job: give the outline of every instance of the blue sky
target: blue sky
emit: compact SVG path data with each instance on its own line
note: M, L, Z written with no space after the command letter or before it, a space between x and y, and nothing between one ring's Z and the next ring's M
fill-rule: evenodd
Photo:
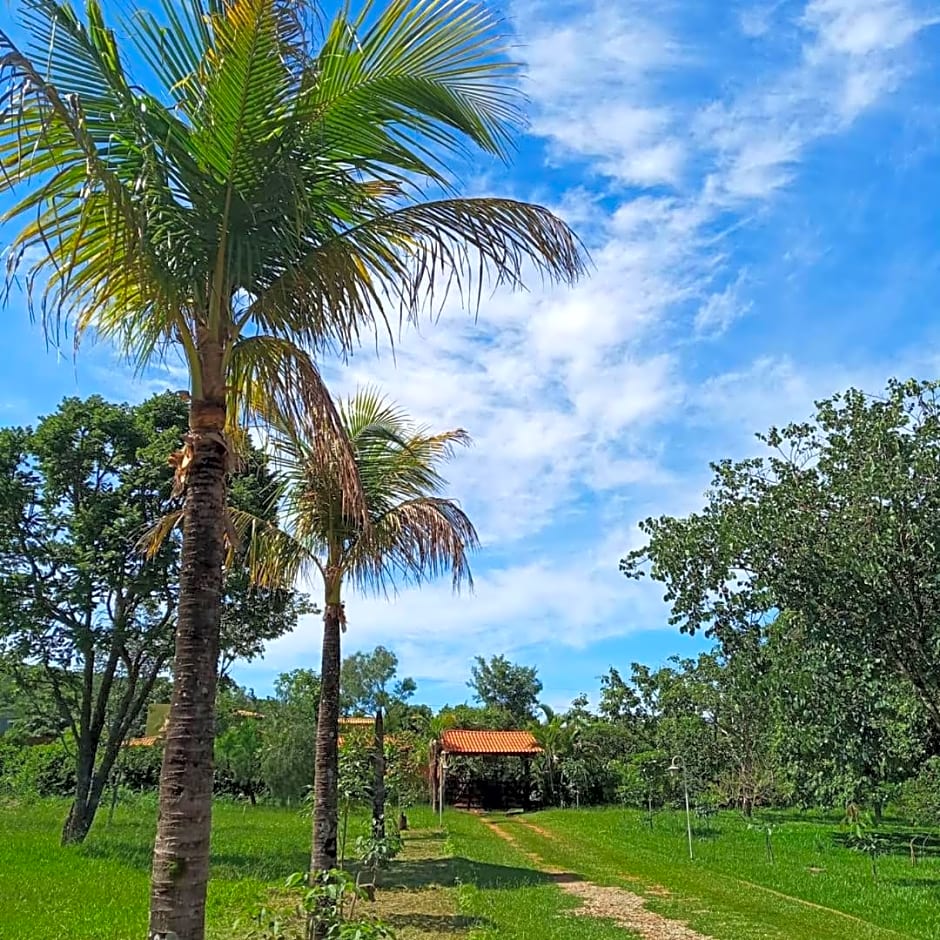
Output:
M877 392L891 375L935 378L938 373L940 273L940 3L900 0L573 2L509 1L507 8L526 67L531 123L512 169L484 164L466 175L464 191L518 196L552 205L572 223L592 250L595 272L579 287L491 297L475 320L456 308L403 338L395 357L365 351L346 367L326 366L338 394L362 382L377 383L422 421L438 428L463 426L476 442L450 466L451 489L477 523L484 545L475 560L476 592L455 598L444 582L386 599L350 597L345 651L383 644L398 652L403 671L419 680L418 699L435 704L464 700L471 657L499 652L539 668L547 701L561 706L580 692L596 693L600 673L703 648L669 628L659 586L628 581L617 573L618 558L640 543L635 523L648 515L685 513L699 506L712 459L752 452L754 431L811 414L814 400L853 385ZM137 380L104 346L56 355L15 296L7 309L0 414L3 423L30 423L68 393L132 399L185 382L172 368ZM319 664L319 625L312 620L270 647L264 660L236 668L237 679L264 693L280 671Z

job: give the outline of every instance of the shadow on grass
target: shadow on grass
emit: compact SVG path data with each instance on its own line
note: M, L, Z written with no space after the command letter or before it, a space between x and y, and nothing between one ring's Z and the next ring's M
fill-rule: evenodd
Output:
M213 852L211 856L211 878L227 881L235 881L243 879L255 879L263 881L279 881L298 871L307 871L309 864L309 851L300 850L293 852L280 852L276 854L252 854L245 852ZM149 872L152 864L152 846L110 839L106 842L86 844L81 848L82 855L91 858L117 861L127 867Z
M441 831L434 829L425 829L415 830L409 829L402 834L406 842L443 841L445 837Z
M936 893L940 893L940 880L936 879L898 878L886 880L892 885L903 888L912 888L930 891Z
M436 937L451 934L463 933L468 930L494 928L495 924L487 918L462 915L445 915L437 914L405 913L403 914L385 914L382 919L393 928L397 930L408 929L424 932Z
M913 829L871 829L864 834L877 838L882 854L911 857L912 843L915 855L918 859L940 857L940 839L936 834ZM834 844L843 848L851 848L853 839L852 833L842 831L833 833L832 840Z
M522 887L549 884L553 876L536 870L478 862L459 857L396 861L390 869L382 875L382 887L386 890L411 890L433 886L452 887L456 884L472 884L480 888L513 890Z

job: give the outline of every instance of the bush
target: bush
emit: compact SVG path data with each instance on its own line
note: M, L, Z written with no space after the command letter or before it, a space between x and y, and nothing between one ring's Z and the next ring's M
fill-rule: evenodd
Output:
M117 763L121 773L121 784L128 789L137 792L158 788L163 754L162 744L148 747L139 746L123 748Z
M925 762L917 775L907 781L901 786L896 808L900 814L916 825L933 826L940 824L940 757L934 757Z
M46 744L30 745L18 745L0 741L0 792L22 798L72 795L75 787L74 753L61 741Z

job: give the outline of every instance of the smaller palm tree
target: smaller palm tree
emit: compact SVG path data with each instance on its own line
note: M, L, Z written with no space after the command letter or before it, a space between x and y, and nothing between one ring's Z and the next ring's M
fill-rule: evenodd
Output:
M541 704L540 708L546 717L543 723L533 723L532 734L542 749L542 763L548 786L548 795L552 805L558 801L558 775L557 770L559 762L577 749L581 728L579 721L567 719L556 713L549 705Z
M315 569L323 584L324 630L315 764L312 872L327 870L336 866L338 821L337 809L339 688L342 633L345 629L344 590L348 584L383 592L402 582L417 583L449 571L456 591L464 583L473 585L467 555L479 542L471 521L456 502L441 495L445 484L438 467L452 456L455 447L469 445L469 436L462 429L435 434L412 423L408 416L372 389L361 390L340 407L340 418L353 450L366 507L365 517L349 511L340 447L331 461L328 448L292 431L288 425L275 429L274 452L283 473L282 528L269 539L251 538L253 570L262 582L277 583Z

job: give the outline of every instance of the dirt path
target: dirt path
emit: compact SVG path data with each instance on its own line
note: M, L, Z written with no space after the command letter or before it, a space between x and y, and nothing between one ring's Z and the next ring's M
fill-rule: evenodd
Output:
M586 881L577 874L549 866L538 855L523 848L510 832L503 829L491 820L481 816L481 821L494 833L508 842L546 874L564 891L580 900L581 906L571 911L571 915L608 919L629 930L644 940L710 940L706 936L693 930L681 922L675 921L647 909L645 898L621 887L601 886ZM519 823L548 839L554 838L550 833L536 825L517 818ZM650 892L662 896L669 896L665 889Z

